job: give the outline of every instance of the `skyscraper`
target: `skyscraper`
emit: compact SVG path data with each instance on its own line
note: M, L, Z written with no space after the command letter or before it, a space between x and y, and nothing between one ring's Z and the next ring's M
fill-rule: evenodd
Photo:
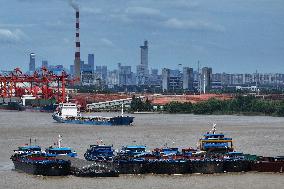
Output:
M88 54L88 64L93 73L94 73L94 54Z
M202 69L201 80L201 88L204 94L205 92L206 94L206 90L210 90L211 89L212 75L212 68L207 67L203 67Z
M137 66L137 84L139 85L143 85L147 84L149 76L148 61L148 41L144 41L144 45L142 46L140 46L141 52L141 60L140 65Z
M188 90L192 91L193 89L194 76L193 75L193 68L185 67L183 69L183 88L184 90Z
M102 80L106 82L107 80L107 66L96 66L96 73L98 77Z
M48 68L48 61L47 60L43 60L42 63L42 68L45 67L43 68Z
M183 86L182 85L182 81L181 72L178 70L172 70L165 68L163 68L162 71L162 88L164 92L167 91L172 91L181 90Z
M162 89L164 92L168 90L168 86L169 80L170 70L166 68L163 68L162 71Z
M120 86L127 85L132 85L132 77L131 66L122 66L120 62L118 65L119 80L119 84Z
M34 72L35 70L35 54L34 53L30 53L30 57L29 68L29 72Z

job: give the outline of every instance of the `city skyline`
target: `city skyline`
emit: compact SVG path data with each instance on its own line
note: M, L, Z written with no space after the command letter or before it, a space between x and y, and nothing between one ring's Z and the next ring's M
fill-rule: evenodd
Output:
M283 51L284 47L282 31L284 27L280 20L284 14L283 7L284 3L280 1L237 1L228 3L224 1L192 1L178 0L174 2L170 1L126 1L122 4L115 1L93 1L77 0L76 3L80 6L81 20L81 58L86 62L90 53L94 53L95 66L107 65L109 69L115 69L118 61L133 68L140 64L140 49L141 41L149 40L149 68L156 68L160 70L164 68L177 69L180 63L184 67L192 67L196 70L198 59L202 66L213 67L216 72L240 73L251 73L257 71L264 73L270 73L283 72L281 65L284 59ZM0 39L2 56L0 58L1 63L0 70L8 70L17 67L21 67L27 70L28 66L30 53L35 53L37 68L43 59L54 65L62 64L67 68L74 63L74 20L74 10L68 5L68 1L52 1L46 2L42 0L1 1Z

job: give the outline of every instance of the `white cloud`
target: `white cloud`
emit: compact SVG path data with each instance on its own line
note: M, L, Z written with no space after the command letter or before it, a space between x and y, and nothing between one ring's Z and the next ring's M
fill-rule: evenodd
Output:
M102 14L103 12L103 10L99 8L86 7L82 7L80 11L85 13L94 14Z
M1 29L0 27L0 40L1 42L5 42L10 43L19 42L27 36L19 29L12 30L6 29Z
M101 40L100 40L102 43L103 44L106 46L110 47L114 47L115 46L113 42L110 40L106 38L101 38Z
M124 14L112 14L108 16L110 17L109 18L113 20L117 20L124 23L130 23L134 21L126 15Z
M203 21L187 20L182 20L175 18L171 18L163 22L163 26L168 27L166 28L176 29L193 30L203 30L220 31L225 31L225 30L224 26L219 25L210 23L208 22Z
M176 1L172 1L168 3L172 7L178 8L189 9L195 8L199 6L199 3L197 1L181 0L174 0Z
M127 14L141 16L161 16L161 14L160 10L152 8L146 7L128 7L125 11Z
M67 44L71 43L70 42L70 39L69 39L65 37L64 39L63 37L63 42Z

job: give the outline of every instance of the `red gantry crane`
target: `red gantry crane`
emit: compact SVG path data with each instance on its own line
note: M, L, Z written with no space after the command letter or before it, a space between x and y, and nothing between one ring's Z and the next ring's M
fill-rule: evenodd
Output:
M50 99L55 98L59 102L66 102L66 85L71 84L75 81L70 79L68 74L63 71L60 75L56 75L49 71L43 67L39 72L35 71L32 75L23 74L23 72L18 68L16 68L12 71L8 73L4 74L0 74L0 97L5 98L17 97L21 97L24 95L32 95L39 99Z

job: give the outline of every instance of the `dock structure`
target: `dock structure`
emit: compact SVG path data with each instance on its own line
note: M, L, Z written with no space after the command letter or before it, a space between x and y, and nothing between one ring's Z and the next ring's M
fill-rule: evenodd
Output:
M117 171L116 172L115 167L112 162L108 163L98 162L89 161L77 158L67 156L63 155L59 155L58 157L57 155L57 159L61 159L63 160L70 161L71 165L70 170L73 175L81 177L112 177L117 176L119 175Z

